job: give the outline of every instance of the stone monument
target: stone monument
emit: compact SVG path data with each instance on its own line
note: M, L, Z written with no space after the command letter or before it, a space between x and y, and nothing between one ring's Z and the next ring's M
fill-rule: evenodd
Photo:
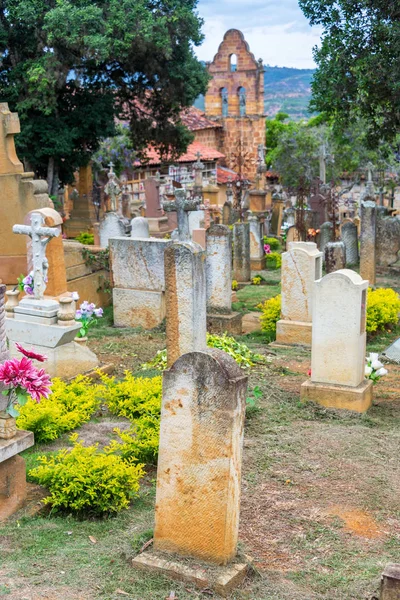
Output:
M314 401L326 407L364 412L372 405L372 381L365 379L366 333L366 305L368 282L353 271L344 269L332 273L315 282L315 290L313 310L311 380L301 384L301 399Z
M335 242L328 242L325 246L324 250L325 268L327 274L339 270L346 268L346 247L343 241L337 241Z
M163 208L165 212L176 212L177 216L178 230L178 241L190 241L191 237L189 223L189 213L192 211L197 211L199 207L199 198L188 198L186 190L182 189L175 189L175 201L165 201L163 204Z
M360 245L360 274L362 278L368 280L370 285L374 286L376 282L376 202L369 200L361 202L361 222Z
M250 248L250 228L249 223L238 222L233 225L233 279L240 283L250 283L251 275Z
M276 339L277 343L293 345L291 344L311 345L312 329L312 314L314 282L322 277L322 252L318 251L317 245L312 242L290 242L288 251L282 254L282 287L281 296L282 300L281 311L281 318L277 323L277 332Z
M352 221L348 221L342 225L341 230L341 237L346 249L346 266L354 266L358 264L359 260L358 237L358 232L357 227Z
M109 166L108 181L104 189L105 192L108 197L108 210L104 215L100 223L99 228L100 245L104 248L108 247L109 238L129 235L130 231L130 223L128 219L123 216L122 207L122 191L113 168L112 161Z
M222 333L227 332L239 335L242 333L242 317L240 313L232 312L232 233L228 226L214 224L207 230L206 255L207 312L207 326L208 330L214 333Z
M250 237L250 256L251 270L256 271L264 270L266 267L266 258L264 252L264 248L262 232L262 225L259 219L256 215L251 214L248 218Z

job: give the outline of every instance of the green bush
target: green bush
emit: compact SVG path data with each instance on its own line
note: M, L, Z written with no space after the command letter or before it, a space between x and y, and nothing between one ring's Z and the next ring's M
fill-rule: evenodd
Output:
M367 299L367 312L366 331L369 333L373 333L379 330L382 330L390 326L397 324L399 319L400 305L400 299L399 295L395 290L388 288L380 288L375 290L369 289Z
M280 250L281 246L281 245L278 239L270 237L264 236L263 241L264 239L264 244L266 244L270 246L271 252Z
M152 378L134 377L130 372L126 372L124 380L116 381L114 377L109 377L104 374L100 375L103 385L103 397L110 411L116 415L123 416L132 421L145 415L151 415L159 417L161 409L162 380L160 376Z
M160 416L148 415L143 415L134 422L128 431L123 431L116 429L113 431L117 434L121 441L112 440L110 444L105 450L108 452L119 454L125 460L134 459L147 464L156 464L158 455L160 422Z
M278 269L281 267L282 261L281 254L277 252L271 252L270 254L266 254L266 258L267 268L274 269Z
M97 445L85 447L78 440L78 435L74 434L70 437L74 444L72 449L63 449L55 455L38 457L41 465L30 471L29 475L41 485L46 486L51 494L45 498L44 502L51 505L54 510L65 510L80 514L92 514L96 516L115 513L128 507L131 499L136 496L139 490L139 482L144 473L142 465L124 461L122 457L115 454L100 452Z
M99 407L103 386L94 384L89 378L80 375L71 382L67 383L57 378L52 379L52 394L46 399L42 399L39 404L31 399L19 409L20 415L17 420L18 428L34 432L36 442L44 443L57 439L65 432L70 431L88 421L93 413Z
M94 234L92 234L88 232L82 232L74 239L84 245L94 245Z
M276 337L276 322L280 319L281 311L281 294L267 300L259 306L261 309L262 313L260 317L261 327L262 331L266 333L268 341L273 341Z

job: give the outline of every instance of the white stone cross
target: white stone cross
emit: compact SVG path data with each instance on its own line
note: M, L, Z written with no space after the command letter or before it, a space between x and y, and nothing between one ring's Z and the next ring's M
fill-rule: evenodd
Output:
M111 161L109 164L108 181L104 189L105 193L109 196L110 200L110 206L111 212L117 212L122 217L122 199L121 188L119 185L117 177L113 169L114 164Z
M192 199L188 198L184 189L175 189L175 201L167 201L163 202L162 207L165 212L177 212L178 234L179 241L190 241L191 237L190 238L189 218L188 213L199 209L199 198Z
M33 278L34 282L34 299L43 299L46 287L48 268L48 261L46 257L46 247L52 238L59 236L60 232L58 228L44 227L44 217L39 213L31 213L31 225L13 225L13 232L17 234L21 234L30 235L32 242L33 270L34 274Z

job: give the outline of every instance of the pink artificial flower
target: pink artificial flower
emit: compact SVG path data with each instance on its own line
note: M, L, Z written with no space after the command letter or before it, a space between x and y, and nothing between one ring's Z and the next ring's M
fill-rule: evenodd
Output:
M309 377L310 375L311 377L312 372L310 368L307 373Z
M264 250L265 254L269 254L271 253L271 249L269 244L264 244Z
M15 344L15 345L18 351L22 353L25 357L36 360L39 362L44 362L49 358L45 355L39 354L32 350L27 350L23 348L20 344L16 343Z
M51 387L51 381L49 376L44 369L39 369L41 370L36 370L34 376L26 381L26 390L32 398L38 403L39 403L42 398L48 398L51 392L50 385Z
M0 381L4 383L6 386L19 387L26 387L25 383L28 378L33 375L36 369L28 358L24 357L21 359L15 359L6 360L0 367Z

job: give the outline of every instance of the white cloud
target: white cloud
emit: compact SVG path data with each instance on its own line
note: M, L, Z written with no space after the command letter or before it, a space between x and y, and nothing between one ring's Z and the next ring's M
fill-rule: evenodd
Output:
M204 21L203 31L205 35L205 39L201 47L196 48L196 53L199 58L206 61L212 60L217 51L224 34L229 28L236 28L242 31L256 59L261 58L265 64L302 68L315 68L311 49L320 42L320 29L316 27L311 28L301 11L296 0L282 0L278 3L270 0L221 0L217 2L210 0L200 0L198 10Z

